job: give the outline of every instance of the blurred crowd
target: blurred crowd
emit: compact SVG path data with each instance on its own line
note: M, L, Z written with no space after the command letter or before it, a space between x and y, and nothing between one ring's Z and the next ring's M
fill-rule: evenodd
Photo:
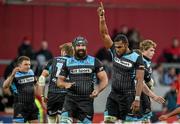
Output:
M163 109L162 112L165 113L171 111L176 108L177 95L176 90L177 92L177 85L180 84L180 71L178 67L172 66L168 67L164 67L162 63L171 63L175 64L180 62L180 42L178 38L173 36L172 41L172 45L168 48L164 49L162 53L159 57L157 63L153 63L153 71L152 75L155 83L155 87L159 87L164 86L169 87L170 91L166 92L164 97L166 100L166 104L163 105ZM24 55L27 56L34 62L32 68L35 72L35 75L40 76L41 73L44 65L48 61L53 58L53 53L49 50L47 41L43 41L41 42L41 46L38 51L34 50L31 43L31 39L25 36L22 40L22 44L18 47L18 51L17 56L6 68L4 73L3 78L6 79L16 65L17 58ZM118 33L124 34L128 37L130 48L131 49L138 49L139 44L143 39L143 38L138 30L134 28L130 29L125 25L121 25L120 30L118 29L114 29L112 33L112 40ZM110 79L111 77L111 69L112 65L111 54L107 49L103 47L98 50L95 56L96 57L103 62L106 71ZM6 107L12 107L13 101L13 100L12 96L6 95L3 94L2 88L1 87L0 94L0 111L4 111Z
M48 42L44 40L44 41L41 42L41 46L39 50L37 51L34 50L31 43L32 43L30 38L26 36L22 38L22 44L18 47L18 51L17 55L13 61L8 65L7 66L4 72L3 79L5 79L9 76L12 71L15 66L16 68L16 62L18 57L21 56L28 56L32 61L32 66L31 68L35 71L35 75L40 76L40 75L42 71L44 64L54 57L53 56L52 52L49 50L48 46ZM0 111L4 111L6 107L8 107L6 108L12 107L13 103L13 96L5 94L4 95L2 89L2 85L1 83L0 94Z

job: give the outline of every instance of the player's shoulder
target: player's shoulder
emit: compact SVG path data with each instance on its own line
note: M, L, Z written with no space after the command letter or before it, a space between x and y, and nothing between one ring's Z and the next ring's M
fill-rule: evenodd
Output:
M19 77L26 76L34 75L34 71L31 69L29 69L28 72L16 72L15 77Z
M95 59L95 57L90 55L88 55L87 58L94 59Z
M70 56L58 56L53 59L58 60L66 60L72 57Z
M89 55L87 57L88 62L89 61L94 61L98 60L96 57Z
M132 49L132 53L136 54L140 56L142 56L142 52L138 49L134 49L133 51Z

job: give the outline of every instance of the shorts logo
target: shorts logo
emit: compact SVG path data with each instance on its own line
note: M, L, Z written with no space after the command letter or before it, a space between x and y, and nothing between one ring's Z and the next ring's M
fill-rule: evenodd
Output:
M88 73L92 73L92 69L90 68L82 68L78 69L74 69L70 70L70 73L73 74L77 74Z
M127 62L119 59L120 58L115 57L114 60L115 62L120 64L126 67L130 67L128 68L132 67L132 63Z

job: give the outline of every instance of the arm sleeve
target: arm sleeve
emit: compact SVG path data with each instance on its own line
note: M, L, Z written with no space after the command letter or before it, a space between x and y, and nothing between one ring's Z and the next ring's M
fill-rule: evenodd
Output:
M95 58L95 73L97 73L105 70L104 69L104 68L102 63L99 59Z
M114 58L115 54L115 48L114 44L111 46L112 47L107 50L110 52L111 56L111 58Z
M140 69L144 70L144 66L143 57L140 55L139 55L136 62L135 66L136 70L142 70Z
M44 69L49 71L51 66L53 62L53 59L51 59L51 61L50 59Z
M64 76L67 77L69 73L68 74L68 69L66 65L66 62L64 62L63 65L62 70L61 68L60 76Z

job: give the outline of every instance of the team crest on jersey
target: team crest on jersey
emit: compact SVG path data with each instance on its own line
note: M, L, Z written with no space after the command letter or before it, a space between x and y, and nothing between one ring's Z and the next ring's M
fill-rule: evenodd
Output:
M73 64L76 63L74 59L70 59L72 60L68 61L69 64Z
M20 84L23 84L33 82L35 81L35 78L33 77L30 77L26 78L18 80L19 85Z
M152 64L147 64L148 69L151 65Z
M55 78L53 78L52 81L55 82L58 80Z
M74 69L70 70L71 75L72 74L76 74L87 73L92 73L92 69L90 68L81 68L77 69Z
M59 59L61 58L57 59L57 61L61 63L66 61L64 60L66 59Z
M126 67L130 67L128 68L132 67L132 63L125 61L118 59L120 58L115 57L114 60L115 62L122 65Z
M152 68L150 68L149 71L149 73L152 73Z

